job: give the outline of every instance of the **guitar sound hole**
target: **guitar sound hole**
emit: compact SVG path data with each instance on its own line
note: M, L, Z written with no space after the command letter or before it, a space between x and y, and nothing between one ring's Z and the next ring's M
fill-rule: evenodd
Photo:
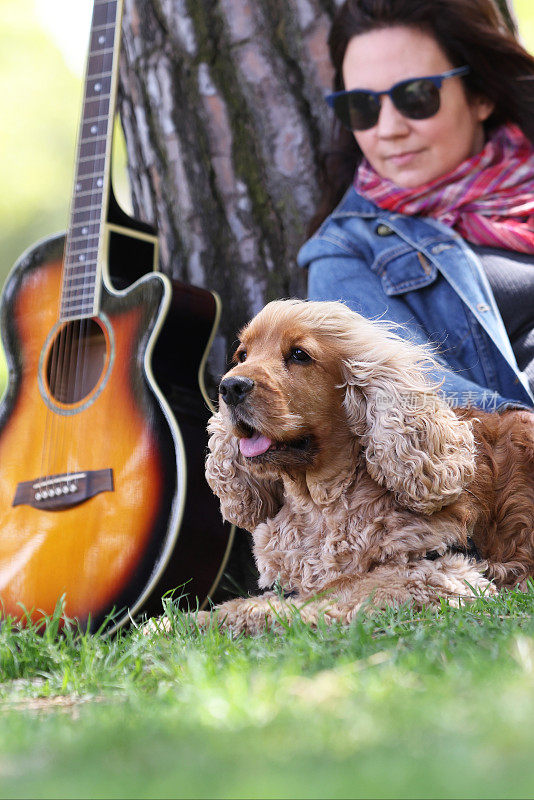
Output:
M66 323L58 331L50 349L46 366L47 381L51 395L57 402L67 405L77 404L93 391L98 383L106 364L107 344L103 329L95 319L82 319Z

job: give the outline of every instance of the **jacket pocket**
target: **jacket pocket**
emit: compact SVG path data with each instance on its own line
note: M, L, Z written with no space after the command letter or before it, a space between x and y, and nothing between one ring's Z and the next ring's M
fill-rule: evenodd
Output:
M429 286L436 280L438 273L436 265L428 259L424 253L407 246L398 246L381 253L372 265L372 270L378 274L381 280L383 289L388 296L392 296Z

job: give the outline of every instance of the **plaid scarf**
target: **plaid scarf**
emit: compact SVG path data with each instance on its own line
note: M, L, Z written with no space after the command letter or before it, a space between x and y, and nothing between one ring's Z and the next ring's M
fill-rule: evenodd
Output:
M534 254L534 146L517 126L509 124L498 129L480 153L460 164L455 170L428 183L412 189L404 189L379 176L364 158L356 174L354 186L357 192L384 209L412 216L430 216L448 225L473 244L493 246L524 253Z

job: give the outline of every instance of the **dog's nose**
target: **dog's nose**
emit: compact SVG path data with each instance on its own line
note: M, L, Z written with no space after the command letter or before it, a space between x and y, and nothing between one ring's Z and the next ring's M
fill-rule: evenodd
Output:
M222 398L227 405L234 406L240 404L251 391L254 386L254 381L248 378L239 376L224 378L219 385L219 391Z

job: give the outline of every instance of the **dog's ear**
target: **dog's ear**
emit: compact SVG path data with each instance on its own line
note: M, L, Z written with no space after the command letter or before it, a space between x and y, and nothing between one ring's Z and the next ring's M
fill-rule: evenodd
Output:
M208 423L209 440L208 445L209 451L206 461L206 478L212 490L220 499L222 515L225 519L241 528L252 532L258 524L275 515L282 506L282 485L280 481L268 479L257 479L248 472L242 463L237 438L227 432L220 413L215 413Z
M418 366L413 353L416 347L403 342L381 363L375 362L371 370L361 361L345 360L344 367L346 384L345 407L352 432L359 437L365 454L367 469L373 479L394 493L398 502L409 509L426 514L431 514L454 501L474 476L475 464L475 447L470 423L461 420L433 388L423 369Z

